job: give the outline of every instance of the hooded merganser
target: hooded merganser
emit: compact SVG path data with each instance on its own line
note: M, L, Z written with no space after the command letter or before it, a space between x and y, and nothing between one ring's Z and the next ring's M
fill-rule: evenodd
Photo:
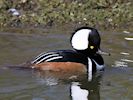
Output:
M95 71L104 69L104 62L102 57L98 52L100 49L100 44L101 40L100 36L98 32L95 28L87 27L82 27L75 30L75 31L72 35L70 41L71 44L73 48L73 50L61 50L46 52L39 55L34 59L29 63L31 63L31 67L36 69L43 70L61 71L80 71L84 72L88 71L91 72L95 72Z

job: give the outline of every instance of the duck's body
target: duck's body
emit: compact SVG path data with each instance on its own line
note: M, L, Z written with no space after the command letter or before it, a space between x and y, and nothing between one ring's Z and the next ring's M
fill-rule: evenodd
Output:
M87 71L88 68L90 63L92 63L92 70L93 72L97 70L98 68L99 70L103 69L103 67L104 63L102 58L101 55L97 54L93 55L92 57L88 57L85 55L74 50L56 50L58 51L53 51L45 53L43 53L38 56L32 61L31 60L32 68L36 68L41 70L45 70L62 71L83 71L81 72ZM91 60L88 60L89 59Z
M36 58L36 59L32 61L32 63L39 64L39 63L50 62L74 62L81 63L85 65L87 65L87 60L86 56L73 50L56 50L58 51L53 51L45 53L42 54L37 57Z
M104 67L104 63L103 59L101 55L97 53L100 48L100 43L101 39L99 34L97 30L93 28L87 27L82 27L78 29L72 34L71 40L71 44L74 50L62 50L52 51L44 53L41 54L34 59L29 63L31 63L31 67L37 69L44 70L61 71L80 71L87 72L85 71L92 72L99 70L102 70Z

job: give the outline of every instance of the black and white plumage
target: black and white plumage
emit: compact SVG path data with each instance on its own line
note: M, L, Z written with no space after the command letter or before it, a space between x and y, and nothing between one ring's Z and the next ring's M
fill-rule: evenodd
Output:
M62 64L59 69L61 69L63 68L63 64L65 65L64 69L69 66L69 69L74 66L77 65L81 67L82 66L78 64L80 64L84 65L89 73L90 74L92 75L92 72L94 72L98 70L102 70L104 67L104 62L102 57L98 52L100 49L100 44L101 40L100 36L98 32L95 28L86 27L82 27L78 29L72 34L70 41L70 42L74 50L59 50L47 52L41 54L36 57L30 62L32 66L32 68L43 68L45 69L45 66L50 66L50 68L46 68L47 69L51 70L58 67L54 67L54 64L56 64L56 66ZM71 63L75 64L72 66L70 66ZM53 64L52 66L51 68L51 64ZM78 70L78 67L74 67L77 68Z
M99 49L100 51L100 45L101 39L99 33L95 28L87 27L82 27L78 29L72 34L71 40L71 44L74 49L77 50L77 51L89 56L92 55L96 54L98 51Z
M87 64L87 60L85 56L84 55L73 50L59 50L55 51L50 51L52 52L43 53L36 57L32 62L32 63L39 64L37 63L48 62L75 62L82 63L86 65Z
M87 66L89 66L90 62L92 63L92 68L93 66L92 70L95 71L97 70L95 69L99 69L99 70L103 69L104 65L102 64L104 64L103 57L102 59L101 55L97 54L93 55L91 58L86 56L87 55L85 55L74 50L58 50L56 51L46 52L39 55L32 61L31 62L32 64L36 64L48 62L72 62L81 63ZM89 59L91 60L88 60Z

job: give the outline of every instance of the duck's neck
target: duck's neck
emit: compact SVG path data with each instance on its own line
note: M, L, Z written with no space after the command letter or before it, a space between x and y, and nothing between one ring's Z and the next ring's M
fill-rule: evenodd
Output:
M96 70L103 70L104 68L104 61L101 55L96 53L96 54L89 56L89 58L91 58L93 62L94 62L96 66Z
M88 51L86 50L77 50L77 52L82 54L92 61L92 63L93 69L98 70L99 70L103 69L104 65L104 61L101 55L97 53ZM88 59L88 63L89 65L89 61Z
M102 56L99 54L94 54L96 55L91 55L87 57L88 59L88 80L91 81L92 79L92 74L97 71L100 71L104 69L104 62Z

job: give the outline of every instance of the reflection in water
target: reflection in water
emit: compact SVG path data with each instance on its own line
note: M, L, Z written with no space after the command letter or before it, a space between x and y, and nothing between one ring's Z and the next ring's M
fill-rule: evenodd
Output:
M33 74L35 74L37 83L44 85L42 84L44 84L48 86L51 86L59 84L58 83L58 78L53 76L55 75L54 74L46 71L46 72L37 71Z
M85 89L81 89L79 82L72 82L71 88L71 92L72 100L88 100L87 97L88 99L89 91Z
M39 84L43 85L52 86L57 86L57 87L61 85L62 84L66 84L66 87L69 83L70 87L68 91L69 93L70 91L71 100L100 100L100 83L102 76L103 72L101 71L102 72L98 72L94 74L93 73L92 79L91 81L87 79L89 78L85 76L88 74L80 74L79 72L79 74L59 72L45 71L46 72L40 71L35 71L36 80ZM64 90L62 87L62 91Z
M93 75L92 81L87 81L89 80L85 79L79 82L72 82L71 85L71 89L70 87L71 91L71 94L72 100L100 100L100 92L99 94L100 90L100 83L102 75L102 71L101 73L97 73Z

